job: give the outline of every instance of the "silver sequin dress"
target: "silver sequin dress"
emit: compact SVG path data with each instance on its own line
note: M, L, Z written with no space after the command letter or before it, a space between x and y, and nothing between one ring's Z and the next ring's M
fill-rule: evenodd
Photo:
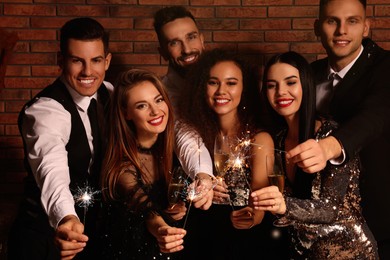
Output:
M292 197L286 197L287 211L285 215L288 219L292 220L294 224L291 228L293 252L293 259L367 259L378 259L377 244L363 217L360 202L361 199L359 191L360 162L358 157L354 157L343 165L337 166L328 163L324 170L316 174L312 183L312 198L307 200L303 200ZM329 135L336 126L335 122L325 121L316 134L316 139L322 139Z

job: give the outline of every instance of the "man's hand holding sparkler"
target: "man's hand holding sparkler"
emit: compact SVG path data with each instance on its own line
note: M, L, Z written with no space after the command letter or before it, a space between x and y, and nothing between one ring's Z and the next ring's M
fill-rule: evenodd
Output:
M214 193L213 189L217 183L217 182L214 177L209 175L205 173L198 173L196 176L195 180L190 184L190 189L192 186L195 191L195 196L192 196L191 200L195 208L199 208L203 210L205 210L209 209L212 203L213 199Z
M59 249L60 249L61 259L65 260L69 259L73 259L76 255L78 253L82 251L86 245L88 238L87 236L83 234L84 230L84 226L76 216L72 215L68 215L62 219L58 226L56 230L55 238L55 242Z

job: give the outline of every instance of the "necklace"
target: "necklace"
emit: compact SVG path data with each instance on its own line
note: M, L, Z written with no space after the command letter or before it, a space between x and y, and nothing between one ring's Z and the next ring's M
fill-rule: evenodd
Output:
M153 148L153 146L149 148L143 147L141 145L137 145L137 149L139 153L144 154L152 154Z

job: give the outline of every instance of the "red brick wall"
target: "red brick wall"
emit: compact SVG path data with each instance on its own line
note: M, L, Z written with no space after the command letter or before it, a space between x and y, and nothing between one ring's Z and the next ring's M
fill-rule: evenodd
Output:
M59 72L56 62L56 52L58 48L58 29L69 19L80 16L91 16L101 22L111 33L111 43L110 48L113 55L113 61L107 76L111 81L118 71L131 67L143 67L154 71L161 75L166 72L166 63L157 52L157 39L152 27L152 14L166 3L188 6L195 16L205 37L208 48L219 46L228 47L250 55L259 64L263 63L262 54L269 55L290 50L302 53L311 61L325 54L313 31L313 23L318 11L317 1L308 0L155 0L0 0L0 35L3 34L1 48L8 39L18 38L12 52L8 51L5 60L7 67L0 63L0 78L4 85L0 84L0 194L16 194L21 192L21 180L24 175L22 143L16 124L18 113L24 103L40 90L55 79ZM371 37L386 49L390 49L390 0L368 0L367 12L372 19ZM5 77L1 76L1 70L5 71Z

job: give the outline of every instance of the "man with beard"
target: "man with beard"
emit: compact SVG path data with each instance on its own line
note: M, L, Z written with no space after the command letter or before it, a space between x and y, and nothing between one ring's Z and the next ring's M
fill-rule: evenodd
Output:
M178 116L178 105L180 101L181 89L188 86L186 83L185 76L189 67L197 61L204 49L204 41L203 36L198 29L194 17L188 10L181 6L170 6L158 10L154 16L154 27L158 37L160 45L158 49L162 57L169 62L168 72L163 78L163 82L167 89L171 101L175 110L175 116ZM213 174L213 169L210 155L197 133L186 133L180 130L180 123L176 123L176 153L186 173L194 180L195 176L203 178L210 178ZM209 191L201 200L193 201L193 205L197 208L208 209L211 205L213 192Z
M204 48L204 39L202 34L200 33L193 15L185 8L181 6L170 6L161 9L156 12L154 16L154 26L160 45L158 49L162 57L169 62L168 70L167 74L163 77L163 82L167 89L168 94L174 108L175 116L178 116L178 110L182 88L190 87L186 82L186 74L192 64L196 63ZM180 119L175 124L176 145L175 150L181 165L185 171L193 181L195 177L205 179L213 177L213 166L210 154L197 132L193 131L184 131L180 124ZM192 204L195 208L191 211L186 228L188 232L184 246L183 259L196 259L196 253L198 252L204 237L204 233L207 229L207 210L211 206L214 193L212 188L208 193L192 201Z
M154 15L154 27L157 34L160 45L158 49L160 54L165 60L169 62L168 73L163 77L163 81L167 88L171 101L173 101L174 107L177 108L181 89L186 86L185 81L185 76L188 69L192 64L196 63L199 57L202 53L204 49L204 38L202 33L200 33L195 20L192 14L188 10L181 6L172 6L170 7L162 8Z

